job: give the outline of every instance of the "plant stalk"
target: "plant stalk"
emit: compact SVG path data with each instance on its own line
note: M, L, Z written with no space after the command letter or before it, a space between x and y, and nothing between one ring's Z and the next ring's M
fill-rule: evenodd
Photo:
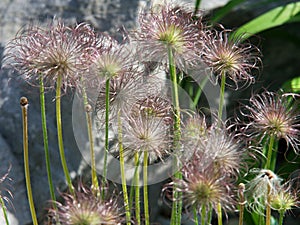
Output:
M135 213L136 221L137 225L139 225L141 224L140 211L140 195L139 178L139 154L140 153L136 152L134 157L136 170L135 171L134 175L135 185Z
M176 171L174 175L175 179L182 179L182 174L179 168L180 168L180 163L178 159L180 158L177 151L179 146L180 136L181 138L180 121L180 108L179 99L178 86L176 70L175 62L173 53L172 48L168 48L169 68L172 83L172 87L173 101L175 109L174 128L174 149L176 156L175 158L174 156L174 164ZM181 197L183 193L176 191L176 186L174 189L174 193L173 193L175 201L173 201L172 207L171 224L174 225L180 225L181 223L182 201Z
M267 199L266 210L266 220L265 225L271 225L271 208L270 204L271 198L271 188L269 184L268 187Z
M2 208L3 214L5 219L6 225L9 225L9 222L6 209L5 203L0 193L0 201Z
M285 212L284 210L279 210L279 218L278 225L283 225L283 221Z
M270 135L270 138L268 148L267 157L267 161L265 165L265 169L269 169L273 171L274 171L275 168L272 167L275 167L275 163L272 163L272 158L273 150L275 139L274 135Z
M61 161L61 162L66 180L71 194L73 195L75 194L74 190L67 165L65 157L64 147L63 142L62 131L61 112L61 92L62 80L62 76L58 76L56 86L56 112L57 130L58 140L59 150Z
M130 220L131 220L130 210L128 196L126 182L125 171L124 152L122 138L122 130L121 113L119 109L118 114L118 135L119 151L120 167L122 186L123 193L125 212L126 220L126 224L129 225L131 224Z
M149 211L148 194L148 181L147 177L148 167L148 152L146 151L144 151L144 160L143 176L144 184L143 188L144 200L144 205L145 221L145 225L149 225L150 224L149 215Z
M217 207L217 211L218 225L222 225L222 212L221 203L218 203Z
M107 180L106 181L107 173L107 161L109 146L109 113L110 97L109 93L110 89L110 78L107 78L106 81L105 98L105 146L104 159L103 176L102 183L105 184L106 184Z
M20 102L22 110L22 114L23 132L23 141L24 161L24 168L25 174L26 186L29 204L31 215L33 222L34 225L38 225L35 208L34 205L33 197L32 193L30 176L29 163L28 141L28 126L27 115L28 109L27 111L28 106L28 102L27 98L23 97L20 100Z
M50 158L49 153L47 127L46 117L45 100L44 85L42 76L40 76L40 99L41 113L42 127L43 135L43 139L45 155L46 166L48 181L51 199L52 199L52 202L54 209L57 209L56 202L55 204L56 199L55 194L52 177L51 168Z
M219 119L218 123L220 126L220 124L222 120L223 109L224 105L225 91L226 77L225 73L222 73L221 78L220 97L219 95L219 99L220 98L219 102L218 119Z

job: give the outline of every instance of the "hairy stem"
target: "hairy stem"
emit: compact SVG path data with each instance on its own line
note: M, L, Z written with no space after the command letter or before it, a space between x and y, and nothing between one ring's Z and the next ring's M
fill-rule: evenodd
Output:
M88 132L88 136L90 145L91 165L91 169L92 185L92 189L96 195L99 195L99 185L96 170L96 164L94 146L94 142L92 128L91 108L92 107L88 104L87 103L85 107L86 111L86 116ZM103 189L104 191L104 188Z
M217 208L217 213L218 221L218 225L222 225L222 212L221 203L218 203Z
M110 100L109 96L110 86L110 78L107 78L106 82L105 97L105 146L104 159L103 176L102 183L105 184L106 184L107 180L106 181L107 173L107 160L109 145L109 108Z
M143 173L144 187L143 185L144 192L143 190L144 198L144 205L145 221L145 225L149 225L150 224L149 217L149 211L148 194L148 182L147 178L148 168L148 152L146 151L144 151L144 157L143 164L144 162L143 168Z
M219 101L218 120L219 118L218 124L219 122L219 125L222 120L223 109L224 105L225 91L225 86L226 78L225 73L222 73L221 78L221 83Z
M140 195L139 178L139 154L140 153L136 152L134 157L135 163L135 167L136 167L134 175L135 185L135 211L136 221L137 225L139 225L141 224L140 213Z
M24 161L24 166L26 185L28 199L31 215L33 222L34 225L38 225L38 223L36 215L32 193L30 176L29 163L28 143L28 129L27 114L28 102L27 98L23 97L20 100L20 102L22 110L22 114L23 132L23 141Z
M61 162L66 180L71 194L74 195L74 187L73 187L69 172L66 161L65 156L63 141L62 131L61 112L61 93L62 77L60 76L58 76L56 85L56 114L57 130L58 140L59 150L61 161Z
M278 225L283 225L283 221L285 212L284 210L279 210L279 218Z
M131 224L130 220L131 220L130 210L128 196L126 182L125 171L124 152L122 138L122 128L121 113L119 109L118 114L118 134L119 152L120 167L122 186L123 193L125 212L126 220L126 224L129 225Z
M265 169L269 169L273 171L274 171L275 167L275 163L272 163L272 158L273 150L275 139L274 135L271 135L270 138L268 146L267 156L267 160L265 165Z
M203 204L201 211L201 225L205 225L206 217L206 206Z
M180 138L181 136L180 123L180 108L179 99L178 86L176 70L175 62L173 52L171 48L168 48L169 68L172 84L172 89L173 101L175 110L174 127L174 149L176 156L175 158L174 156L174 164L176 171L174 175L174 177L178 179L182 179L182 174L180 170L177 168L180 168L180 163L178 160L180 157L177 150L178 150ZM174 193L173 193L175 201L173 202L172 207L171 224L175 225L180 225L181 223L182 202L181 197L182 193L177 191L176 192L176 188L174 188Z
M43 140L44 146L45 158L46 166L48 181L51 199L52 199L52 204L55 210L56 208L57 210L56 202L55 204L56 199L55 194L52 177L51 168L50 158L49 154L48 141L47 126L46 117L45 100L44 87L43 78L44 77L40 76L40 97L41 117L42 122Z
M271 196L271 188L269 184L268 187L267 199L266 210L266 220L265 225L271 225L271 209L270 204L271 198L270 200Z

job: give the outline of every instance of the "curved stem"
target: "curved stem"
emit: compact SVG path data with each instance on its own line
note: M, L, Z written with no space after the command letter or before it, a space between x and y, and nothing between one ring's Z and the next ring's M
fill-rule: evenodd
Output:
M175 62L173 54L172 48L168 48L169 68L172 84L172 89L173 101L175 110L174 127L174 150L175 154L178 154L178 150L180 138L181 136L180 123L180 108L179 99L178 86L176 70ZM172 205L172 207L171 224L175 224L180 225L181 221L182 203L181 196L181 192L175 191L174 192L174 196L175 200ZM174 177L178 179L182 179L182 174L180 170L177 168L180 168L180 162L178 161L179 155L177 155L174 159L174 164L176 171L174 175ZM173 189L176 190L176 188Z
M145 225L149 225L150 224L149 217L149 212L148 195L148 182L147 178L148 166L148 152L146 151L144 151L144 158L143 173L144 187L143 185L144 191L143 190L144 196L144 203L145 221Z
M40 76L40 97L41 115L42 125L43 137L45 156L46 166L48 181L51 199L52 199L52 203L54 208L57 209L56 203L55 202L56 200L54 188L52 179L51 166L49 153L48 142L47 126L46 117L45 100L44 87L43 78L44 77Z
M71 194L74 195L74 187L73 187L69 172L66 161L65 156L63 142L62 132L61 113L61 93L62 77L60 76L58 76L56 85L56 115L57 129L58 141L60 157L61 158L61 162L66 180Z
M136 152L134 157L136 170L135 171L134 175L135 185L135 213L136 221L137 225L139 225L141 224L140 213L140 195L139 178L139 154L140 153Z
M109 145L109 108L110 98L109 94L110 88L110 80L108 77L106 81L105 98L105 146L104 159L103 176L102 183L105 184L106 184L107 170L107 161Z
M10 225L9 224L7 213L5 204L3 199L0 193L0 201L2 208L3 213L6 223L6 225Z
M218 221L218 225L222 225L222 212L221 203L218 203L217 208L217 213Z
M38 223L36 215L32 193L30 176L29 163L28 143L28 129L27 114L28 102L26 98L24 97L22 97L20 101L21 106L22 110L22 114L23 132L23 141L24 161L24 168L25 174L26 186L29 204L31 215L33 222L34 225L38 225Z
M122 138L122 125L120 111L118 111L118 135L119 151L120 167L122 186L123 193L125 212L126 220L126 224L129 225L132 223L130 221L131 219L128 196L126 182L125 171L124 152Z
M205 86L209 78L207 77L209 76L205 76L205 77L201 82L199 87L196 93L196 95L193 101L193 106L196 108L202 93L203 89Z
M225 91L226 77L225 73L222 73L221 78L220 97L219 95L219 99L220 98L219 102L218 119L219 119L218 124L219 122L219 125L222 120L223 107L224 105Z

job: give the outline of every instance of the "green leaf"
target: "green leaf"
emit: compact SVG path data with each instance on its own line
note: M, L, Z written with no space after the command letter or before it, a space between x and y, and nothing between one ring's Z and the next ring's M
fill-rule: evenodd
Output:
M268 29L282 25L285 23L291 22L295 22L300 20L300 2L294 2L296 3L291 3L284 6L281 6L273 9L255 18L247 23L243 25L235 32L234 31L233 37L241 37L244 39L246 39L251 36L258 33Z
M246 0L232 0L230 1L226 4L226 5L222 7L214 13L214 14L211 19L212 24L217 22L227 14L236 6L245 1Z
M300 93L300 76L295 78L294 78L288 81L283 84L282 89L285 91L283 92L287 92Z

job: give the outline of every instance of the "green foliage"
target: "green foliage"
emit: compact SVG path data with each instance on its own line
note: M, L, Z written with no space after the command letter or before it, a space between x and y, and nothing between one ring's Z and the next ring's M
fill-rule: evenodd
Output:
M284 91L285 92L300 93L300 76L299 76L297 77L296 77L288 81L283 84L282 88Z
M295 2L284 6L280 6L273 9L257 17L238 28L234 35L234 36L238 37L243 36L244 39L246 39L253 35L258 33L287 23L294 22L299 22L300 20L300 2Z

